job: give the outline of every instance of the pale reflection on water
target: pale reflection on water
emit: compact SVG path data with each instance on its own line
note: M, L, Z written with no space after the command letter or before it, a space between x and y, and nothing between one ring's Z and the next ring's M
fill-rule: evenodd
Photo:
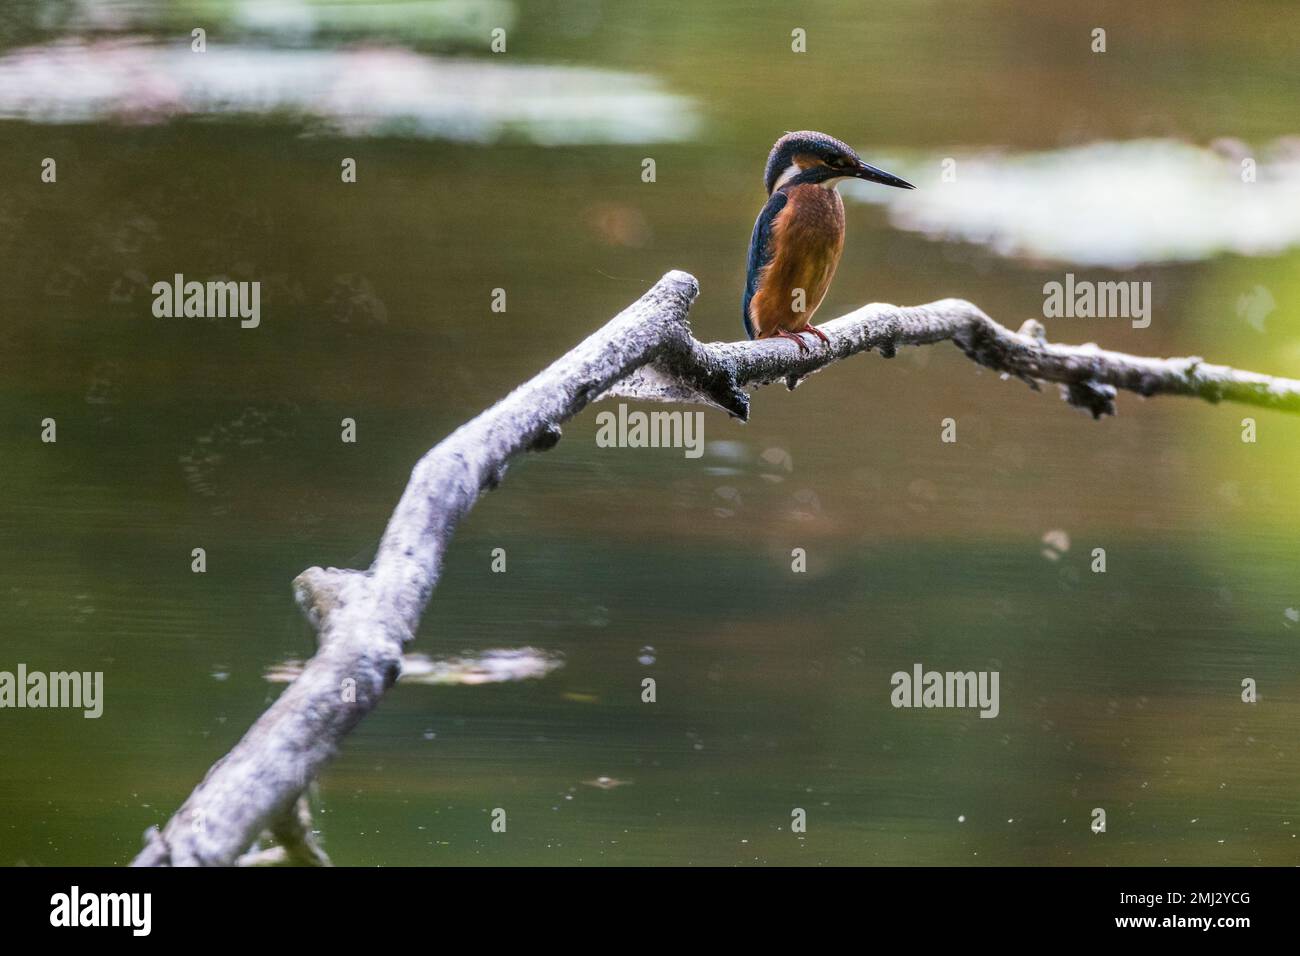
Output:
M540 679L563 665L562 657L541 649L525 647L504 649L487 649L475 655L432 658L424 654L404 654L398 683L435 686L448 685L474 686L484 684ZM302 673L303 661L290 659L267 668L265 679L271 683L291 683Z
M165 45L129 37L93 42L70 40L15 50L0 57L0 118L49 123L123 122L140 123L199 116L284 114L327 131L353 136L396 135L488 142L508 134L546 145L573 143L635 143L682 140L692 135L698 123L695 104L688 98L666 92L652 77L608 70L530 63L427 56L397 46L330 50L263 48L215 43L211 52L195 53L184 43Z
M976 243L1002 256L1125 270L1139 265L1202 260L1229 253L1272 257L1300 244L1300 135L1254 149L1243 142L1221 142L1214 150L1168 139L1102 143L1028 155L989 151L941 156L888 159L886 163L921 186L915 196L862 187L852 189L855 198L888 206L892 224L933 238Z

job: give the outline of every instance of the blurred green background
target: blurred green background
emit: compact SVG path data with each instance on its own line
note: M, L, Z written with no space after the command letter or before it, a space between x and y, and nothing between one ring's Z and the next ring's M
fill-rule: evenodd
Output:
M1295 8L1282 2L1082 5L1062 2L768 2L8 3L0 40L0 669L105 671L104 717L61 711L0 711L0 864L125 864L279 691L266 669L312 650L288 583L308 565L364 566L418 456L605 321L672 267L693 272L703 288L691 320L701 340L737 339L746 250L770 145L785 129L826 129L873 157L1057 150L1099 140L1272 143L1296 130ZM707 453L596 448L593 410L569 425L556 450L521 461L461 526L414 649L432 655L532 646L563 654L566 666L542 680L474 687L398 686L350 738L314 795L325 848L338 864L1296 864L1300 642L1300 420L1253 409L1120 395L1118 417L1094 423L1056 398L979 370L950 345L841 363L798 388L756 391L749 425L706 413ZM1047 323L1050 337L1155 355L1194 354L1263 372L1300 377L1300 251L1086 271L896 229L884 209L849 199L847 249L819 321L871 300L913 304L960 295L1012 328L1042 311L1042 286L1067 272L1153 282L1154 322L1070 318ZM152 317L149 285L176 274L261 280L262 324ZM936 670L999 669L1002 714L891 709L889 676L918 662ZM320 84L359 82L390 72L361 105L411 99L406 113L373 115ZM194 26L207 29L209 82L187 74ZM435 108L403 70L416 63L449 101ZM1272 303L1265 322L1239 305L1262 287ZM507 53L489 52L490 29L505 24ZM42 418L58 420L58 444L39 442ZM1240 702L1242 678L1258 680L1260 703ZM342 417L357 419L357 444L338 441ZM807 549L809 573L791 574L791 549ZM1107 809L1108 832L1089 832L1091 808ZM808 833L790 833L792 808L808 810ZM508 810L508 833L489 831L493 807ZM44 156L58 160L57 184L39 181ZM207 549L208 573L190 573L193 547ZM342 158L358 160L358 182L340 183ZM658 703L640 703L644 676L657 679ZM1258 419L1258 443L1240 441L1244 416ZM791 29L807 30L808 53L790 52ZM508 550L508 573L489 572L495 547ZM1088 48L1095 26L1109 32L1105 55ZM1095 547L1107 549L1107 574L1088 570ZM957 444L938 440L946 417L958 420ZM507 289L508 312L490 312L492 289Z

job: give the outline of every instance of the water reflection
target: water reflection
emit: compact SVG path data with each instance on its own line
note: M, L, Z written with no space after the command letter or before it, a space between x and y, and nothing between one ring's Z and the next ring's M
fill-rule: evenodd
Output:
M392 0L388 2L310 2L306 0L204 0L200 3L176 3L163 0L80 0L67 5L66 29L98 31L161 30L172 27L184 32L199 24L215 35L250 35L271 37L280 42L302 43L356 36L398 38L410 42L428 41L481 45L491 28L511 29L517 21L516 5L508 0Z
M473 655L434 657L418 653L403 655L398 683L436 686L451 685L471 686L540 679L562 667L564 662L561 654L532 647L508 649L487 649ZM301 660L289 660L272 666L265 672L265 680L271 683L290 683L300 675L304 666Z
M405 48L294 49L215 44L205 53L193 53L187 44L164 45L137 38L92 41L70 40L12 50L0 58L0 117L38 123L157 122L191 116L263 116L278 114L350 136L397 135L480 142L508 135L545 145L676 141L689 138L699 125L695 104L685 96L667 92L656 79L645 75L592 68L425 55Z
M1257 256L1274 255L1300 244L1300 138L1283 138L1256 152L1235 141L1204 148L1173 140L1106 141L1068 149L1022 154L986 151L941 156L888 158L886 164L921 186L915 193L895 197L889 189L844 188L862 201L887 205L892 224L937 239L957 240L982 245L1002 256L1122 269L1148 264L1201 260L1226 253Z

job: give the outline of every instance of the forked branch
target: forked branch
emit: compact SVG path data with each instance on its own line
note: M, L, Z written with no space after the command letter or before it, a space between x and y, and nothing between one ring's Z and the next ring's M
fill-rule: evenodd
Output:
M594 401L611 396L712 405L744 421L750 412L746 387L784 382L789 386L835 362L872 349L890 357L901 347L952 341L974 362L1037 387L1041 381L1059 383L1066 400L1098 417L1113 412L1117 390L1231 401L1300 413L1300 382L1204 363L1200 358L1144 358L1087 346L1051 345L1033 319L1013 333L964 300L947 299L914 308L871 304L821 326L830 344L812 343L805 353L786 340L704 344L692 337L687 316L699 289L692 275L669 272L640 299L528 382L445 438L418 462L383 536L374 562L367 571L310 568L293 581L297 602L318 633L319 649L297 678L207 775L162 829L151 828L134 865L227 865L238 862L328 862L313 840L301 796L352 730L397 679L404 647L414 637L455 528L483 491L497 487L514 456L555 446L562 425ZM281 852L248 851L265 830L280 839Z

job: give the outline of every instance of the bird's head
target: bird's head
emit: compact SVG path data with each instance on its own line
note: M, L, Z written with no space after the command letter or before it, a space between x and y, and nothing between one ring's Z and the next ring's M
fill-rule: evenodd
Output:
M765 172L765 184L768 194L796 179L801 183L819 184L831 188L844 178L855 178L901 188L911 189L916 187L900 178L866 163L846 144L826 134L814 131L789 132L776 142L769 155Z

